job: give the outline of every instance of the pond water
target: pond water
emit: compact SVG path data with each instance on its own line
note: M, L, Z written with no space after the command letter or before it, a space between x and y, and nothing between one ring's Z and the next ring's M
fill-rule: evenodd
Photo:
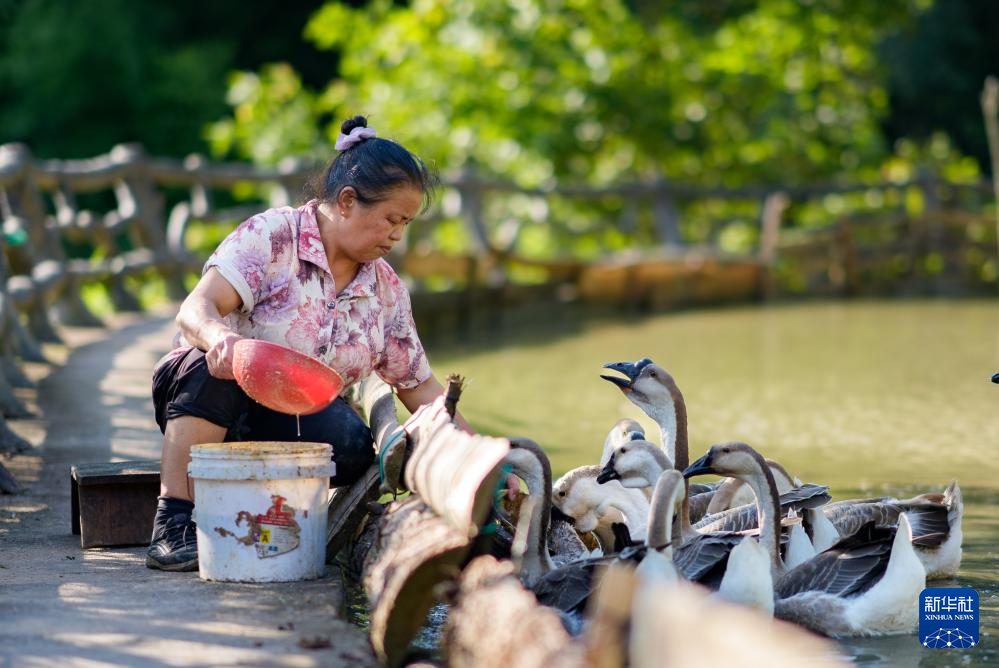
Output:
M998 665L999 659L999 389L989 379L999 368L999 303L993 300L961 301L916 300L829 302L692 311L668 315L595 319L543 313L505 326L470 345L435 345L429 352L438 377L456 371L469 379L460 408L478 430L496 435L534 437L550 454L556 475L574 466L597 463L606 431L621 417L637 418L655 435L654 424L600 376L603 363L650 357L674 376L685 397L689 418L691 461L717 441L743 440L806 481L831 485L835 499L884 494L905 495L943 488L952 479L958 479L966 501L964 558L958 579L938 586L972 586L980 593L982 643L970 650L927 650L912 636L842 642L842 652L860 666Z

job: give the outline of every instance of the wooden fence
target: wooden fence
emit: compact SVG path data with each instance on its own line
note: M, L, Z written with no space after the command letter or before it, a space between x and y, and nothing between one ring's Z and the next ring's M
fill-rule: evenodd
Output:
M510 304L548 299L579 300L641 309L807 294L857 294L871 290L975 290L989 285L995 274L995 233L983 210L989 198L989 184L950 184L928 173L904 183L794 187L706 188L660 180L598 188L563 185L528 190L466 172L446 181L443 197L389 259L410 280L420 329L464 329L479 313L492 317ZM161 281L169 299L183 299L193 272L201 270L205 249L191 246L191 230L215 223L231 226L264 208L300 202L304 183L318 166L288 161L273 169L208 161L196 155L181 161L148 156L139 145L118 145L107 154L86 160L36 160L25 145L0 145L0 214L3 226L0 272L0 413L10 418L25 414L10 386L26 383L16 359L44 360L38 343L59 341L57 323L98 327L101 323L80 297L83 286L102 283L116 311L140 311L136 287L151 278ZM538 230L557 230L559 243L571 247L577 238L595 239L586 254L533 252L525 239ZM461 249L442 253L434 235L447 225L460 226L468 243ZM748 242L728 250L723 239L735 220L747 234ZM0 441L8 449L25 445L0 422ZM518 202L528 213L512 211L510 202Z

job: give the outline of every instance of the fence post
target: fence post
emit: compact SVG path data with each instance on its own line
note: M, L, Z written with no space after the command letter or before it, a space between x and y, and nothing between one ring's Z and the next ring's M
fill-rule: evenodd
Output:
M175 301L182 301L188 294L183 281L183 272L177 265L178 258L174 258L168 244L162 196L156 189L148 170L147 158L144 148L138 144L121 144L114 147L109 155L114 163L128 166L127 176L117 183L115 187L119 211L123 218L134 217L137 223L130 228L137 233L138 245L151 249L154 254L156 269L165 280L168 296Z
M655 182L652 200L653 220L661 244L667 246L682 246L683 244L679 228L679 214L670 195L665 178L659 176Z
M986 78L981 98L981 104L987 136L990 155L992 183L995 205L997 253L996 260L997 277L999 275L999 81L994 76L990 76Z
M84 305L74 280L68 275L66 258L59 241L57 228L48 226L45 206L33 176L34 162L29 149L22 144L7 144L0 152L0 162L20 163L21 178L13 188L7 188L2 201L5 231L19 238L19 244L8 252L13 277L23 289L22 294L31 296L20 302L26 311L29 329L37 341L60 343L61 339L53 326L48 311L54 298L58 299L64 323L85 326L102 326L101 322Z
M774 273L778 255L780 229L784 213L790 204L790 200L786 193L778 191L768 194L763 203L761 217L760 245L758 259L760 266L759 297L764 300L770 300L775 296L777 288Z

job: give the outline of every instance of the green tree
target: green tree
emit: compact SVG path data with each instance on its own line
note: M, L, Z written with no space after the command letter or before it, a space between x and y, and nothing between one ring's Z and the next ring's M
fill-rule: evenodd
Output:
M264 84L240 99L235 117L217 128L217 150L274 160L273 152L259 151L257 133L239 131L243 116L296 133L290 118L337 119L325 128L327 148L342 117L363 112L378 126L446 168L472 163L525 184L544 184L556 178L602 182L661 174L688 181L735 184L760 180L803 181L877 169L887 152L880 125L889 108L883 72L874 52L885 35L908 23L927 3L922 0L800 2L796 0L670 4L638 3L633 7L619 0L417 0L405 7L378 0L359 10L328 2L309 22L306 38L340 56L340 75L314 97L302 90L303 107L273 103Z

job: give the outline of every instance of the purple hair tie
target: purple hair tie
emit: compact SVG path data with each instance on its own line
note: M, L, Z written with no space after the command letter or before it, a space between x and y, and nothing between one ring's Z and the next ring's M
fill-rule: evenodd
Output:
M343 151L369 138L373 138L377 135L372 127L354 127L349 134L340 133L335 144L335 149L339 151Z

